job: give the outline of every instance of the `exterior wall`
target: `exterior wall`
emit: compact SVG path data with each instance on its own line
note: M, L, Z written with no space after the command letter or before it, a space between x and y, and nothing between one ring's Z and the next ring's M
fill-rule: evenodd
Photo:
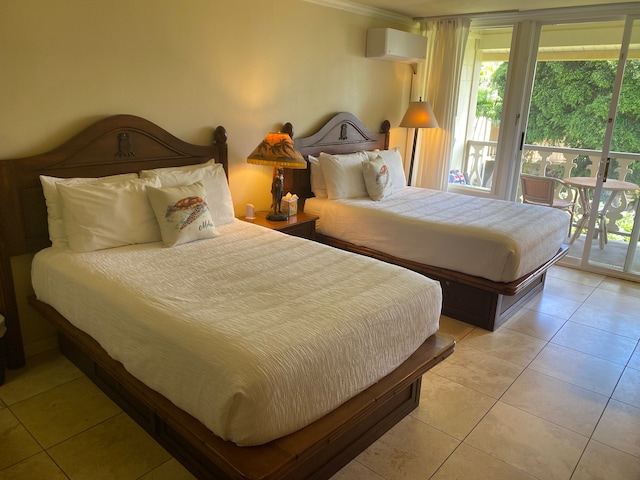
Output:
M268 209L271 169L246 163L246 157L268 132L278 130L285 121L293 122L297 137L311 134L334 113L350 110L375 131L385 118L397 126L409 102L412 70L408 65L365 58L366 30L371 27L389 27L407 30L407 25L393 25L387 20L340 10L298 0L245 0L223 1L199 0L111 0L107 2L79 0L25 0L0 3L0 55L2 66L0 88L0 159L25 156L49 150L101 117L124 112L145 117L188 142L209 143L214 126L224 125L229 137L230 185L237 213L244 212L245 203L253 203L257 209ZM14 259L27 356L47 348L52 342L53 330L33 313L24 301L30 289L29 259ZM391 138L392 146L406 147L406 130L394 127Z

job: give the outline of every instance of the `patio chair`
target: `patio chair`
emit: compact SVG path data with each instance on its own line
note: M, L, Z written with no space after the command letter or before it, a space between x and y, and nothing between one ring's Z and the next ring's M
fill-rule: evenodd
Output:
M565 184L562 180L552 177L546 177L524 174L520 175L523 203L547 206L563 210L569 212L570 218L568 236L570 236L574 218L576 198L576 190ZM567 199L558 199L555 194L559 188L564 188L568 195Z

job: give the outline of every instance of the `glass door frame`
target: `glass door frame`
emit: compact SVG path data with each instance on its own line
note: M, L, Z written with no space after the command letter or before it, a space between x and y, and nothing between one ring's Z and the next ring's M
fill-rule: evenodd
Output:
M504 22L501 26L509 26L513 28L508 71L496 157L502 159L500 163L496 162L490 196L507 200L515 201L518 195L519 177L522 165L522 154L533 85L537 61L541 30L544 25L598 22L616 20L625 22L623 37L614 39L616 43L621 42L620 54L607 126L602 148L602 158L598 167L598 178L592 205L592 210L601 195L605 164L609 154L618 103L633 24L640 16L637 12L601 12L596 16L591 10L585 15L579 15L577 11L563 18L551 15L530 19L526 19ZM635 249L629 248L623 272L618 270L610 269L590 261L591 242L586 242L582 256L577 263L574 259L561 262L585 270L637 280L639 276L628 272L629 255L633 255ZM589 220L586 238L592 238L596 227L597 215L592 215ZM640 237L640 221L635 223L631 235L631 241Z
M638 17L627 16L622 37L616 75L613 87L608 119L602 150L602 156L599 163L596 178L596 185L590 210L597 213L603 190L603 185L607 175L610 149L620 97L633 26ZM592 240L585 243L580 265L584 269L602 268L608 272L608 268L594 264L591 258L591 250L594 242ZM623 273L630 274L630 259L635 253L635 244L632 249L633 232L637 232L638 223L634 217L634 224L631 238L622 268ZM598 215L590 215L586 235L586 239L593 239Z

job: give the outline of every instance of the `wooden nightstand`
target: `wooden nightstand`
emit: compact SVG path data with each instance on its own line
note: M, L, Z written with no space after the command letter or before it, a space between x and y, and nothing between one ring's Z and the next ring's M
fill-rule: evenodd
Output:
M319 216L302 213L292 216L286 221L270 221L266 219L267 212L255 212L255 219L247 219L244 217L238 217L242 220L279 231L291 235L304 238L311 240L315 240L315 223Z

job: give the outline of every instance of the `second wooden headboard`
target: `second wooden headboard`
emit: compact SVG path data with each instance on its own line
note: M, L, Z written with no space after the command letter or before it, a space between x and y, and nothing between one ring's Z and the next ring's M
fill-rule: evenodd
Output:
M386 120L382 122L380 132L376 133L370 130L354 115L348 112L342 112L335 115L328 121L315 133L310 136L302 138L295 138L293 134L293 127L291 123L284 124L283 131L294 137L294 143L296 147L307 160L308 155L316 156L323 152L331 154L342 154L365 150L388 149L389 143L390 122ZM306 198L312 197L310 178L310 168L302 170L287 170L285 174L285 191L297 194L299 198L299 209L303 211Z

